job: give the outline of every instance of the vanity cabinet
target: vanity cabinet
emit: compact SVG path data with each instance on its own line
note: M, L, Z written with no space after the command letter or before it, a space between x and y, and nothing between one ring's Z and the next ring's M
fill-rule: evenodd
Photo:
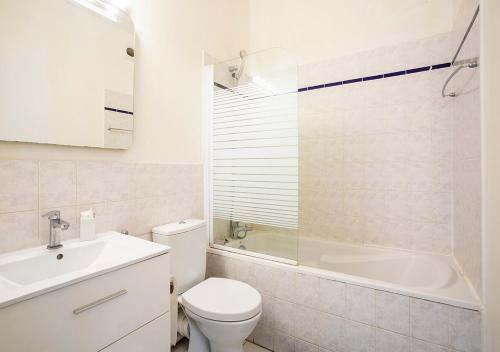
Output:
M170 351L169 347L170 343L170 336L168 332L170 329L170 320L169 313L166 313L132 333L122 338L101 351L104 352L165 352Z
M112 352L118 351L151 352L168 351L170 346L169 335L170 281L169 254L163 254L141 262L76 283L0 309L0 351L5 352L93 352L101 351Z

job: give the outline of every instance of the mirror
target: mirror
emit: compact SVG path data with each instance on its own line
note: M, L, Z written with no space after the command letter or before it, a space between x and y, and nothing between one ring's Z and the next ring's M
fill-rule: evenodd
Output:
M134 52L134 29L130 18L118 9L98 0L0 0L0 140L120 149L127 149L132 145L134 120L133 106Z

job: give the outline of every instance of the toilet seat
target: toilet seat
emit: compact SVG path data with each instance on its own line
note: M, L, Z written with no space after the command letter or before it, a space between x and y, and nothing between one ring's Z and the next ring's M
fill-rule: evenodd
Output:
M185 292L182 296L182 303L185 308L191 312L201 317L206 319L224 322L235 322L248 320L258 315L262 309L262 305L261 296L257 290L245 283L235 280L219 278L209 278Z

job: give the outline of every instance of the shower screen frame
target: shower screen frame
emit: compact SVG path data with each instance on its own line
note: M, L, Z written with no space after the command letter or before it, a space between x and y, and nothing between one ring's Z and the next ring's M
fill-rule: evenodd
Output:
M214 182L213 177L214 167L213 158L214 154L213 127L214 110L213 107L214 101L215 65L212 63L207 63L206 59L203 68L203 90L202 94L203 108L203 133L205 150L204 151L204 157L205 161L204 166L204 181L205 187L204 207L205 219L207 219L207 223L209 247L215 249L273 261L294 265L298 264L297 260L257 252L248 250L231 247L222 244L216 243L214 229L214 201ZM295 241L295 252L297 259L298 253L298 232L294 239ZM297 134L298 132L298 110L297 112ZM297 94L296 87L293 93ZM249 56L256 54L252 52ZM298 180L297 182L297 193L298 191Z

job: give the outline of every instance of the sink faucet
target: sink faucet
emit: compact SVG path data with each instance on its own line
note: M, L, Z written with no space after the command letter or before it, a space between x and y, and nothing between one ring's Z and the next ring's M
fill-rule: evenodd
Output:
M69 223L61 219L60 212L59 210L53 210L41 216L49 219L49 243L47 246L48 249L56 249L62 247L62 245L56 231L59 227L63 231L67 230L70 226Z

